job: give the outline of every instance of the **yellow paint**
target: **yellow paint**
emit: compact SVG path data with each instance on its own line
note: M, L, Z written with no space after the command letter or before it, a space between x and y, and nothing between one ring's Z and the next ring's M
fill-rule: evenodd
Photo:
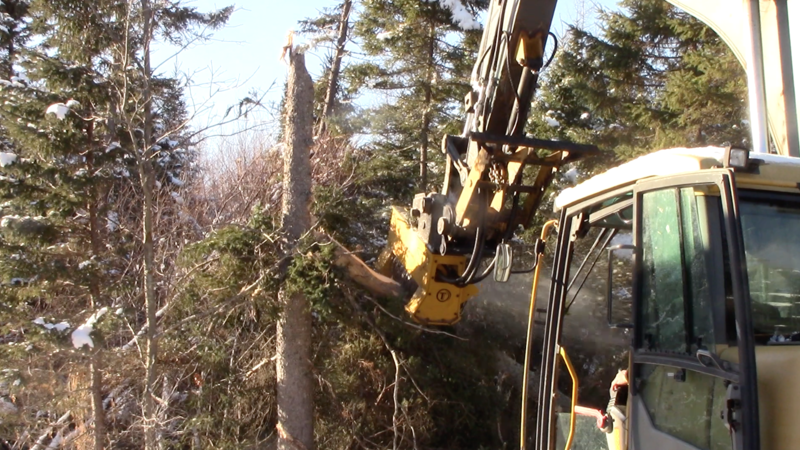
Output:
M575 370L566 352L560 345L558 351L566 366L572 381L571 403L570 422L570 429L566 443L565 450L570 450L572 444L574 439L574 435L576 419L576 415L575 408L577 404L579 381Z
M467 227L474 212L477 206L472 200L477 189L480 181L487 167L489 159L489 153L484 149L480 149L470 170L466 184L463 188L456 205L456 222L463 227Z
M532 59L542 58L544 50L543 48L542 35L541 33L536 33L530 36L523 32L520 35L516 50L516 61L522 66L527 66L527 62Z
M459 274L463 272L466 266L466 257L453 255L442 256L430 252L425 244L408 222L408 211L404 208L393 207L389 238L389 248L419 287L405 307L415 321L429 325L452 325L460 320L463 305L468 299L477 294L478 290L474 285L459 287L436 280L436 272L446 266L455 266Z

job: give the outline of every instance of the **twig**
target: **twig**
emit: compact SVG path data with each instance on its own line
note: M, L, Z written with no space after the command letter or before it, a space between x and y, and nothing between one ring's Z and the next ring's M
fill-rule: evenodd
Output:
M269 362L275 359L275 356L271 356L273 357L268 357L264 358L261 362L257 364L253 367L245 374L245 378L248 378L260 368Z
M398 440L399 436L398 434L399 414L400 408L399 393L401 364L395 350L393 350L384 340L384 342L392 357L395 365L395 379L393 393L394 410L392 419L393 437L393 450L397 450L399 445Z
M444 335L460 340L464 341L468 341L468 339L460 337L456 335L440 330L432 329L408 322L394 315L387 310L375 300L370 297L365 295L364 297L366 298L379 308L380 310L390 317L402 323L407 326L426 332L436 334L440 334Z

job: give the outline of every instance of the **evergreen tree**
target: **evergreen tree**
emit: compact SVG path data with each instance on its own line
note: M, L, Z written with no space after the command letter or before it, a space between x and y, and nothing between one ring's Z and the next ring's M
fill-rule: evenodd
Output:
M193 231L182 210L184 202L177 191L192 174L192 158L181 86L176 80L141 71L145 33L131 2L111 0L90 3L41 0L29 4L31 45L11 47L16 58L11 70L22 70L18 77L0 83L0 126L7 131L9 144L0 155L0 196L4 201L0 215L0 294L3 304L0 313L3 338L18 336L28 349L2 347L10 368L52 367L51 358L58 358L71 366L67 385L50 370L21 370L16 386L16 397L25 399L20 417L37 417L37 421L3 431L4 436L54 437L59 430L48 431L54 419L36 412L73 410L63 427L76 426L89 433L72 433L93 438L97 450L121 435L106 436L104 415L109 394L139 381L121 372L123 368L138 367L125 364L125 354L111 355L117 365L103 364L103 349L129 341L123 322L129 319L135 329L141 328L141 240L137 239L143 208L138 155L153 164L154 199L161 213L154 225L170 236L162 241L161 254L170 254L169 245L182 244L182 229ZM230 8L206 15L175 2L155 9L155 37L176 43L200 27L217 28L228 19ZM116 431L126 431L136 417L114 417ZM147 82L150 100L143 104L139 95ZM50 394L35 388L43 382L52 387ZM111 378L122 385L108 386L102 378ZM157 293L165 296L168 287L163 283ZM163 275L171 265L162 262L160 270ZM91 408L93 416L82 414ZM90 369L80 368L85 361Z
M535 100L530 130L539 137L555 138L596 144L606 151L606 158L597 170L614 160L625 160L643 153L667 147L739 144L746 142L746 80L744 71L722 40L705 24L661 0L622 0L619 11L600 11L597 28L602 32L597 36L580 27L570 27L553 65L546 70L539 97Z
M479 30L463 30L463 18L454 16L453 12L438 2L419 0L386 1L378 0L364 3L354 30L369 61L350 65L347 75L350 90L365 92L384 101L368 111L368 133L373 136L372 150L400 177L413 180L413 161L417 159L419 170L419 189L426 190L439 181L428 176L429 158L437 159L440 140L444 133L460 133L462 115L462 100L468 89L469 76L480 35ZM479 0L468 4L474 15L487 4ZM406 187L397 195L408 196L411 190Z
M0 78L10 80L15 74L13 67L24 44L29 36L27 24L24 19L28 16L29 2L26 0L2 0L0 3Z

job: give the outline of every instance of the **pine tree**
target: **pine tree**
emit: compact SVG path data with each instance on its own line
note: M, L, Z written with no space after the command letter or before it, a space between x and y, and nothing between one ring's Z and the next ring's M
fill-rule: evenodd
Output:
M428 160L438 153L439 143L444 132L459 133L462 116L462 99L469 89L468 81L479 37L479 31L462 29L450 10L438 3L418 0L386 1L378 0L365 3L354 31L370 61L351 65L348 70L349 89L369 92L386 100L369 111L368 132L375 137L373 146L376 156L386 159L400 177L411 179L411 161L418 160L419 188L427 190L433 181L428 175ZM474 13L485 5L482 1L469 4Z
M0 3L0 78L10 80L15 74L13 67L18 58L19 53L29 36L27 24L24 19L28 17L29 2L25 0L3 0Z
M616 159L624 160L643 153L666 147L740 144L746 142L745 118L746 114L746 81L744 71L728 48L713 30L689 15L661 0L623 0L618 11L601 11L598 22L599 36L577 27L570 27L552 67L548 68L533 109L531 131L538 136L596 144L607 151L604 165Z
M22 72L18 78L0 83L0 125L8 131L11 151L2 151L0 193L3 201L0 226L0 281L4 305L2 336L32 336L30 355L18 352L8 355L17 367L25 368L34 354L45 368L52 356L68 361L75 369L69 381L84 384L80 362L89 362L89 399L68 395L67 386L60 382L50 383L58 394L42 397L35 390L25 388L45 381L22 377L18 394L26 398L26 407L58 412L67 401L77 406L61 428L86 425L84 435L94 439L94 449L103 448L109 440L104 429L105 401L111 390L102 379L109 371L118 383L131 383L128 376L102 364L105 347L128 341L121 321L129 319L138 330L141 325L139 292L142 246L137 237L143 211L140 155L152 163L150 199L158 203L161 214L154 226L165 234L177 223L184 223L179 189L192 173L192 159L181 85L175 80L140 71L144 38L142 23L121 19L138 17L130 2L111 0L90 3L52 0L31 2L28 11L33 45L14 47L15 64ZM217 28L228 19L230 8L206 15L175 3L158 8L154 36L174 42L189 37L194 27ZM50 420L44 419L15 431L52 438L63 430L51 430ZM145 82L149 87L146 115L139 95ZM119 432L132 425L129 419L114 419ZM179 231L163 241L164 247L182 239ZM91 418L81 415L89 403L94 414ZM111 308L120 311L115 315L105 313ZM26 372L55 375L51 371Z

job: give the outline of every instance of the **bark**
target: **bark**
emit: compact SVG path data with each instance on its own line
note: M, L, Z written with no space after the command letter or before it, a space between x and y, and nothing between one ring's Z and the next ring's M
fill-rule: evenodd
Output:
M338 35L334 57L332 62L326 94L325 101L319 123L319 129L317 135L321 135L326 131L327 125L327 121L332 115L335 108L335 99L339 89L339 79L341 68L341 63L345 52L345 48L349 27L349 17L352 5L352 0L345 0L342 5L342 13L340 18Z
M103 406L103 398L102 355L99 348L91 354L90 368L92 408L94 423L94 450L103 450L105 441L106 430L105 419L105 412ZM90 237L90 244L92 256L99 257L102 251L102 245L99 227L98 209L99 197L98 186L94 183L90 188L90 199L88 207L89 213ZM90 121L87 126L87 138L89 147L86 158L88 174L94 174L94 152L92 148L93 143L94 121ZM96 309L100 298L100 286L97 279L93 276L90 281L89 285L91 305L92 310Z
M150 83L152 74L150 56L150 45L152 38L152 12L150 0L141 0L143 26L143 60L144 78L143 82L144 120L144 148L138 162L143 198L143 255L144 259L143 270L143 279L146 308L146 347L145 380L143 406L143 416L145 428L145 450L158 450L158 425L155 398L156 370L156 359L158 351L157 330L157 302L155 288L155 274L156 270L153 230L153 220L155 204L154 198L155 184L154 173L149 153L152 139L152 92Z
M287 85L284 121L284 133L285 145L283 179L282 227L289 241L296 241L310 228L311 176L310 152L313 141L312 133L313 125L313 83L306 69L304 55L290 49L290 67Z
M91 383L92 410L94 421L94 450L103 450L105 442L106 428L105 411L103 407L103 395L102 356L101 351L99 349L92 354L90 363Z
M278 292L281 309L277 326L277 361L276 359L279 450L310 450L314 448L313 429L313 386L311 376L311 341L312 323L309 301L302 293L285 287ZM286 95L284 134L286 142L284 157L284 185L282 215L282 227L291 253L299 238L310 229L311 176L310 155L313 129L313 83L306 69L304 55L289 48L290 67Z

